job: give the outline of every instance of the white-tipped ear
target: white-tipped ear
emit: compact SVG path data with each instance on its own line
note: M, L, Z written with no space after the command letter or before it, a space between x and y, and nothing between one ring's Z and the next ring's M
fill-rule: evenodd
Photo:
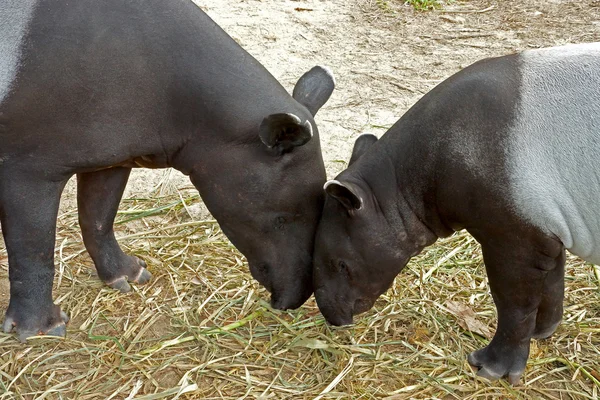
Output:
M360 210L363 205L363 200L358 194L356 190L352 185L347 183L343 183L337 180L331 180L326 182L324 186L324 190L327 194L335 199L343 205L348 211L355 210Z

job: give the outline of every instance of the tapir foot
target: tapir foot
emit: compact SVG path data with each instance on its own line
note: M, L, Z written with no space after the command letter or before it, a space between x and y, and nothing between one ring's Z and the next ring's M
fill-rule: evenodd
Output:
M518 385L521 377L525 369L528 355L528 348L522 349L518 349L515 351L501 351L497 352L489 346L472 353L468 356L468 361L472 368L476 371L478 376L494 381L506 377L511 385Z
M127 261L121 269L121 270L114 274L116 277L103 280L109 287L116 289L123 293L131 291L131 287L129 282L140 284L144 284L151 280L152 274L147 269L147 264L143 261L134 256L127 256Z
M45 315L34 317L24 315L18 312L7 312L3 325L3 331L6 333L16 332L19 341L24 342L29 338L33 336L45 335L62 337L66 337L66 325L69 320L69 316L57 306L53 305L51 315Z

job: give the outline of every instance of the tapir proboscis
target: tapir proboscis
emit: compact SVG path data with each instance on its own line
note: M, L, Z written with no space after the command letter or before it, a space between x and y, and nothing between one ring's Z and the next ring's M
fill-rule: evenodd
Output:
M144 283L151 278L144 262L123 252L114 238L113 220L132 167L173 167L187 174L227 236L247 258L252 275L271 292L272 306L282 309L299 307L312 293L312 253L315 233L324 198L321 188L326 179L314 115L328 99L336 83L328 68L315 67L300 78L291 97L272 75L190 0L1 0L0 5L0 218L9 260L10 299L3 328L7 333L14 329L21 340L36 334L65 335L68 316L53 303L54 247L58 202L65 184L72 175L78 176L78 208L84 243L95 264L99 277L109 286L127 292L130 282Z
M600 262L600 48L600 43L531 50L521 53L477 62L442 82L413 106L378 140L372 135L362 135L357 139L349 167L325 185L326 201L315 239L314 282L316 300L326 319L337 326L351 323L354 315L368 310L379 296L387 290L409 259L427 246L457 230L467 229L481 245L492 296L498 312L497 331L488 346L469 355L468 360L481 376L493 379L507 377L511 383L517 383L524 372L532 338L544 338L552 335L561 321L563 309L565 249L592 263Z

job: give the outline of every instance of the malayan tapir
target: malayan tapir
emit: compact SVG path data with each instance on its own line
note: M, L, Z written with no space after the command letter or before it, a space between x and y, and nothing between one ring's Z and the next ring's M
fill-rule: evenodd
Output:
M84 242L102 280L110 286L127 292L130 282L144 283L151 277L144 262L123 252L115 240L112 222L132 167L173 167L188 175L231 242L247 257L252 275L271 292L272 306L282 309L299 307L312 293L312 253L315 233L324 198L321 188L326 178L314 116L334 89L334 79L327 68L315 67L301 77L291 97L266 69L243 49L190 0L3 0L0 4L0 218L9 260L10 300L3 328L7 332L15 329L21 341L35 334L64 335L67 316L52 302L53 264L56 219L61 191L70 177L77 174L79 216Z
M510 382L517 383L525 369L531 338L546 338L554 332L561 320L563 308L565 249L593 263L600 262L600 44L584 44L526 51L519 54L479 61L444 81L427 94L379 139L369 134L357 139L349 167L325 185L326 199L315 242L314 267L315 298L326 320L335 325L351 324L354 315L368 310L379 296L387 290L409 259L427 246L457 230L467 229L481 245L492 295L498 311L497 332L488 346L471 354L468 360L481 376L493 379L508 377Z

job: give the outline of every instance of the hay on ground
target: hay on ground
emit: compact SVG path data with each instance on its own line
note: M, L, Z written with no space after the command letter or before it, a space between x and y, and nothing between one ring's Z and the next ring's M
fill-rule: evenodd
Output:
M125 250L146 260L155 278L146 286L135 286L132 293L122 294L101 285L81 241L75 210L60 216L57 241L55 299L72 318L66 339L39 338L20 345L12 335L0 334L0 398L77 399L245 398L278 399L386 398L391 399L428 398L505 398L596 399L600 388L600 286L598 270L574 257L568 257L564 322L552 338L533 342L524 382L526 386L514 388L502 381L491 383L475 378L466 361L466 354L485 345L496 321L479 245L464 231L439 242L414 259L369 313L357 318L356 325L348 329L328 327L312 299L299 310L284 312L269 309L266 292L251 278L244 259L223 236L214 220L193 221L185 208L198 199L192 190L174 196L124 201L117 228L120 243ZM6 250L0 249L0 278L6 288L7 276ZM3 312L8 298L2 298Z

